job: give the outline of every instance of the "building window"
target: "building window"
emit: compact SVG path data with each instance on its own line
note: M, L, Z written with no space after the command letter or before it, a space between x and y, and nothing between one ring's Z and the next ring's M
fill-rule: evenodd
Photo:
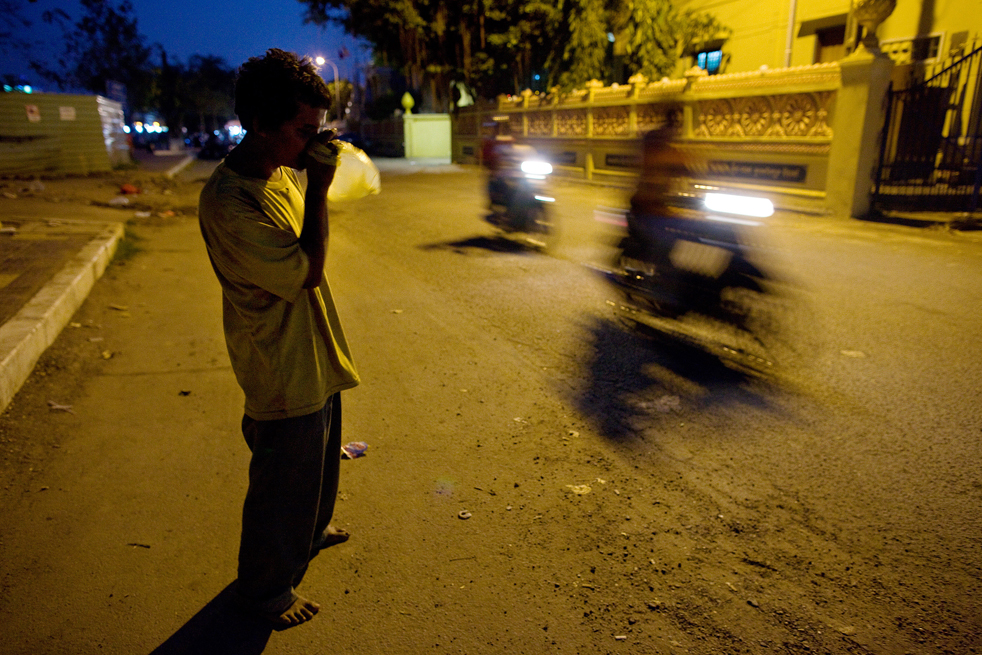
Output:
M722 49L698 52L696 55L696 65L700 68L707 71L711 75L718 73L722 62Z
M820 63L838 61L846 56L846 46L845 42L846 28L846 24L841 24L815 30L816 40L816 47L814 59L814 63Z

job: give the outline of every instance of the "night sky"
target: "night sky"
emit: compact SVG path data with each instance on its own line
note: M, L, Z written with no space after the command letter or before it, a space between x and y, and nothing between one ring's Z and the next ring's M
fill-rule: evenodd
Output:
M267 48L276 47L303 55L324 56L337 64L342 78L354 80L356 67L363 67L371 61L368 50L337 27L331 26L325 30L316 26L302 24L304 6L295 0L240 0L233 2L216 2L212 0L131 0L137 19L138 28L148 44L157 43L162 44L172 64L175 58L185 63L194 54L221 56L234 69L249 57L262 54ZM80 15L81 9L78 0L40 0L31 4L25 0L22 4L26 17L33 21L27 39L37 43L32 46L31 57L38 59L62 53L60 41L61 31L42 22L40 16L44 10L56 7L64 9L74 19ZM32 72L27 63L29 58L6 53L0 66L0 73L20 74L47 91L57 91ZM333 69L326 64L322 72L329 81L333 76ZM338 54L345 47L350 55L342 59Z

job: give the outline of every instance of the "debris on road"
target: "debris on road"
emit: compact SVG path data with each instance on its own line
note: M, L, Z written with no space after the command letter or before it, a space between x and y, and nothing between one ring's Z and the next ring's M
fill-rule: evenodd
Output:
M354 459L365 455L368 448L368 444L364 442L359 441L355 442L351 442L342 446L342 457L346 459Z
M74 414L73 410L72 405L61 404L51 400L48 400L47 403L51 411L60 411L69 413Z
M591 492L591 487L588 485L575 485L569 484L565 486L575 495L583 495L587 494Z

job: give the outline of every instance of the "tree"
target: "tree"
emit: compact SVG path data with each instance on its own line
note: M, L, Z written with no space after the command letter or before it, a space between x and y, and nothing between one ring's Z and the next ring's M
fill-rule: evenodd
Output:
M189 60L187 67L182 69L176 91L179 106L185 113L188 123L192 116L196 117L200 130L210 130L217 129L234 116L234 86L236 73L221 57L213 56L193 55Z
M713 16L677 9L671 0L464 0L458 3L441 0L297 0L306 6L305 21L321 25L331 22L343 25L348 32L372 42L379 63L401 69L412 89L422 90L431 107L446 109L450 99L450 82L462 81L486 98L530 88L547 91L555 84L566 90L593 79L608 79L612 66L611 39L622 40L629 71L655 78L669 73L688 44L722 28Z
M23 15L22 3L17 0L0 0L0 53L7 53L19 50L26 50L30 43L20 36L31 26L31 22ZM30 0L33 4L37 0Z
M534 70L544 65L549 35L556 10L549 2L522 0L466 0L462 2L445 2L441 0L298 0L307 6L305 22L323 25L329 23L340 24L352 35L364 38L373 44L378 65L401 69L410 88L422 92L425 104L433 108L447 109L451 99L450 82L459 80L490 95L529 84Z
M668 75L674 70L679 59L694 45L728 37L730 32L711 14L694 12L690 9L680 10L665 0L625 0L615 12L615 24L619 24L621 37L625 39L629 66L634 72L642 74L651 79L659 79Z
M136 110L151 108L157 92L150 60L151 52L144 36L140 34L132 5L128 0L121 0L118 5L108 0L80 0L83 13L73 25L67 13L60 9L48 10L42 15L45 22L60 25L64 32L65 51L52 65L47 62L31 61L34 70L63 90L79 89L97 93L105 93L109 81L119 82L127 87L129 107Z
M333 81L327 83L327 84L332 101L332 105L327 114L329 120L345 115L345 111L353 98L354 88L351 82L345 79L340 79L336 87ZM340 98L340 109L334 106Z

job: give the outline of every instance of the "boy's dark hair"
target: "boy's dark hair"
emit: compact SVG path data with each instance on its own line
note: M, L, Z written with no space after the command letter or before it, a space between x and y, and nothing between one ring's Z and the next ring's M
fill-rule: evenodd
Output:
M254 129L254 122L258 119L264 129L276 129L298 114L300 101L313 107L327 109L332 105L328 87L309 58L299 58L296 54L273 48L268 50L263 57L252 57L239 68L235 89L235 112L246 130Z

